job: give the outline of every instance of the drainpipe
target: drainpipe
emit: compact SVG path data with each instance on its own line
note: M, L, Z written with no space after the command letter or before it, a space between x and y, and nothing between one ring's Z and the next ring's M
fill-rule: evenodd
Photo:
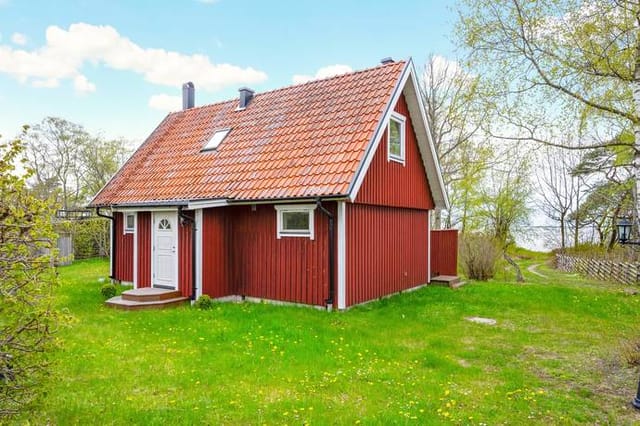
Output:
M318 197L316 205L328 218L329 222L328 236L329 240L329 294L325 302L327 306L327 310L331 311L333 307L334 301L335 277L334 279L335 271L335 252L334 229L334 215L323 206L321 201Z
M191 276L192 286L190 298L193 302L196 297L196 235L196 231L195 220L191 218L183 213L182 206L178 206L178 216L182 219L183 223L187 223L191 225L192 231L192 243Z
M115 280L115 270L116 244L117 246L116 239L116 232L115 217L113 216L107 215L100 212L100 207L96 207L96 214L100 217L106 218L112 221L111 232L111 251L114 258L111 259L111 263L110 278Z

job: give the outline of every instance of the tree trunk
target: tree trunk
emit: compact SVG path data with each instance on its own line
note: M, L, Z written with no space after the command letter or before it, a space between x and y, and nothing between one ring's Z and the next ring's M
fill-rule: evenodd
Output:
M562 213L560 217L560 224L561 244L561 248L562 252L564 252L566 248L566 241L565 222L566 222L564 213Z
M523 275L520 268L514 260L507 254L506 250L503 251L503 256L506 261L515 269L516 275L516 281L520 283L526 282L525 281Z

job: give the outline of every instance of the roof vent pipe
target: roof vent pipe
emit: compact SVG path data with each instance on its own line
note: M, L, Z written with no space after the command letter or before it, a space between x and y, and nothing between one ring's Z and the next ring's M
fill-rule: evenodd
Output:
M394 63L394 60L390 57L386 57L382 59L381 58L380 63L384 65L392 63Z
M239 104L238 109L241 110L246 108L249 104L253 98L254 94L254 91L246 87L243 87L239 89L240 96L239 99Z
M188 82L183 84L182 89L183 111L194 107L195 103L195 90L193 82Z

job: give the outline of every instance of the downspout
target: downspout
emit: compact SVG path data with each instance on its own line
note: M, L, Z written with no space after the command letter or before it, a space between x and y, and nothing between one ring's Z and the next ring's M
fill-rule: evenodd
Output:
M96 207L96 214L100 217L106 218L112 221L111 232L111 252L113 253L113 257L116 257L116 232L115 217L101 213L100 210L101 207ZM110 278L115 280L115 259L111 259L111 263Z
M196 231L195 220L191 218L183 213L183 207L179 205L178 210L178 215L182 221L187 223L191 225L192 231L192 248L191 271L191 276L192 286L190 298L193 302L196 297Z
M334 215L323 206L320 198L318 198L316 204L319 209L329 218L329 227L328 231L329 245L329 293L328 298L324 301L327 305L327 310L331 311L334 303L335 285L335 248L334 225Z

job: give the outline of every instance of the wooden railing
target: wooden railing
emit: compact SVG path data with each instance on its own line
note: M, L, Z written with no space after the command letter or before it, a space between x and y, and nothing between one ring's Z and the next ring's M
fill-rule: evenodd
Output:
M607 281L613 281L628 284L638 284L640 281L640 263L623 262L619 262L608 260L604 260L557 254L556 257L557 268L564 271L581 273L594 278Z

